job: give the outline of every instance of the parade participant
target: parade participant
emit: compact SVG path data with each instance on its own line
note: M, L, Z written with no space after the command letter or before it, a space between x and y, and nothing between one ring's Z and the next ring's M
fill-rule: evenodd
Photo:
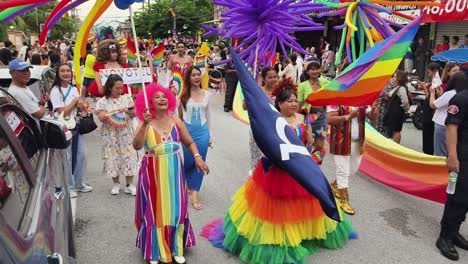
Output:
M176 100L172 92L158 85L147 85L146 90L149 109L146 109L145 97L141 91L137 96L135 102L137 116L142 122L137 131L133 140L133 146L137 151L144 147L145 153L140 169L137 187L135 218L136 227L138 231L137 244L144 258L154 264L160 261L170 263L173 259L177 263L185 263L184 248L195 246L195 237L188 216L188 202L181 153L181 142L185 145L193 156L198 170L209 173L209 168L201 158L196 145L182 121L175 116L170 114L176 107Z
M436 244L442 255L451 260L458 260L459 256L455 246L463 249L468 250L468 242L460 233L460 229L461 225L465 220L468 210L468 151L467 153L468 145L466 139L468 135L468 79L459 73L453 79L460 77L457 83L457 87L463 87L463 90L459 92L450 100L449 104L447 117L445 121L447 127L446 131L447 135L447 146L448 154L447 165L449 172L458 174L454 193L448 195L441 222L441 229L439 237Z
M406 72L399 70L395 73L395 78L396 86L386 95L389 99L389 104L383 119L383 123L391 135L392 139L399 144L401 140L401 133L406 116L406 112L409 108L409 100L407 94L407 89L406 84L408 79Z
M430 96L430 104L431 108L435 110L433 118L434 126L434 155L446 157L448 153L447 154L446 133L446 127L445 123L447 116L447 112L450 100L459 92L465 88L460 85L464 82L465 77L464 73L456 73L450 80L445 91L443 92L441 96L436 99L436 90L431 87Z
M237 76L236 71L232 62L228 62L225 67L226 73L226 90L224 108L224 112L228 112L232 111L234 99L238 81L238 77ZM228 58L230 58L230 56L228 53Z
M273 164L264 156L259 162L253 175L244 186L239 189L233 199L233 203L224 221L216 221L202 229L201 235L207 238L213 243L240 257L243 262L258 264L304 263L304 259L309 255L315 254L320 248L337 249L343 247L352 233L353 227L346 217L342 214L342 222L338 223L325 215L317 199L308 192L285 171ZM296 85L289 78L278 82L277 87L273 93L275 97L275 106L287 123L289 128L293 130L305 145L310 138L304 122L304 116L298 113L298 104L296 92Z
M108 79L105 85L104 97L97 102L96 111L99 119L103 124L100 130L102 138L102 144L103 174L108 178L112 178L114 185L111 191L111 195L118 195L121 187L119 178L122 176L126 178L126 185L124 192L132 195L136 195L136 189L133 183L133 178L138 172L138 160L136 151L132 147L131 143L133 139L133 119L135 115L133 100L128 94L122 94L123 84L123 80L119 75L111 74Z
M8 91L28 113L38 120L42 118L46 112L46 106L47 98L45 97L40 100L34 95L27 85L30 80L31 75L30 68L32 68L31 64L20 59L15 59L8 63L9 72L12 78L11 86L10 84Z
M167 64L167 68L171 71L173 71L177 70L185 74L185 72L193 63L193 58L190 56L186 54L186 47L184 42L178 42L176 48L177 46L177 53L173 55L171 55Z
M328 130L328 127L326 119L326 107L314 107L309 104L305 103L305 99L309 97L309 95L318 90L330 82L321 76L321 68L319 63L315 61L311 61L307 66L306 71L307 80L303 82L299 85L298 94L298 100L301 106L299 110L309 118L315 120L311 125L311 130L315 138L313 151L320 151L324 152L324 145L325 141L323 135L322 137L323 132Z
M388 97L388 93L393 90L396 86L396 82L395 77L394 75L387 84L384 89L374 103L373 106L376 110L376 118L370 122L373 127L380 133L384 136L389 138L392 136L385 125L384 127L383 120L386 112L389 105L390 98Z
M209 109L210 93L201 89L201 72L196 66L190 66L187 70L184 79L186 90L181 99L179 106L179 113L180 117L184 122L186 128L196 144L203 161L206 161L208 147L212 142L212 136L210 126L210 113ZM184 170L187 181L189 192L191 194L193 207L198 210L202 209L202 205L200 201L199 194L203 179L204 172L197 169L196 160L185 147L184 149Z
M280 78L291 78L296 84L300 83L300 78L301 72L299 72L299 67L297 63L297 56L296 54L292 54L290 55L289 56L289 62L287 66L283 69L280 69L280 71L278 74Z
M55 79L50 94L50 99L54 111L70 119L77 119L78 111L86 111L87 103L84 98L80 97L78 90L71 83L73 79L73 74L71 66L67 63L63 63L58 66ZM68 148L67 158L72 166L72 179L70 179L69 186L70 190L76 192L89 192L93 190L91 186L84 184L83 181L87 168L86 143L83 135L81 135L76 127L73 132L72 144Z
M434 155L434 124L433 120L434 110L430 106L430 95L431 83L426 84L424 83L420 83L420 88L424 90L426 95L426 100L422 103L423 117L423 126L422 130L423 140L423 153L430 155ZM427 67L426 73L428 78L431 82L435 75L439 71L440 67L438 63L432 62ZM441 90L436 87L435 93L436 99L440 94Z
M330 152L333 156L336 168L336 179L331 185L336 198L340 201L340 206L343 211L348 214L353 215L355 212L349 201L349 178L351 174L355 174L358 170L361 160L361 156L364 150L365 128L365 120L367 111L366 107L330 106L327 110L327 120L329 125L331 125L330 138Z
M97 56L96 61L94 65L95 76L95 80L88 89L90 94L95 97L104 97L104 85L101 80L100 71L102 69L128 68L127 62L125 63L121 54L121 48L118 42L110 39L106 39L99 44L97 52ZM124 95L129 93L127 85L124 85L123 91ZM135 92L131 87L133 93Z
M94 48L91 54L87 54L85 60L84 73L84 77L82 86L81 91L81 96L85 97L88 93L88 87L90 87L96 77L96 73L94 70L94 66L96 62L97 50L97 48Z
M261 73L262 79L263 77L264 84L261 88L267 96L273 105L274 100L274 96L272 94L276 84L278 80L278 76L274 68L267 67L262 69ZM249 135L250 140L249 143L251 158L250 165L250 169L252 173L257 166L258 162L263 155L263 154L255 142L251 129ZM243 109L247 111L247 106L245 100L243 103Z
M448 82L453 75L461 71L461 69L459 65L458 64L449 62L449 63L446 64L442 72L441 78L442 80L442 90L446 90L448 83Z

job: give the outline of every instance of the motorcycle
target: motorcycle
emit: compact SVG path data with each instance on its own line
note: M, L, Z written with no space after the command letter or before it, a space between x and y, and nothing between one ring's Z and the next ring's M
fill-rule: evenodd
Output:
M411 98L411 105L408 111L409 116L411 119L413 124L417 129L421 130L423 126L423 104L426 99L426 95L424 91L418 89L418 81L410 78L410 80L407 85L409 94L410 94Z

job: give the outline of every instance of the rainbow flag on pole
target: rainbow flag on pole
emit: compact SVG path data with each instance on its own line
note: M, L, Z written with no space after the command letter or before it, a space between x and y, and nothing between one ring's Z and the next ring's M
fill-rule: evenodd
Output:
M165 50L165 46L163 42L161 42L156 48L151 51L151 55L153 59L153 64L154 68L157 68L163 59Z
M375 45L367 51L354 62L348 66L345 70L328 84L316 92L311 94L306 100L307 103L317 106L336 105L361 106L370 105L376 100L386 85L397 69L408 49L419 28L421 16L387 39Z
M129 65L133 65L135 63L136 59L136 46L132 39L131 38L129 34L127 37L127 57Z

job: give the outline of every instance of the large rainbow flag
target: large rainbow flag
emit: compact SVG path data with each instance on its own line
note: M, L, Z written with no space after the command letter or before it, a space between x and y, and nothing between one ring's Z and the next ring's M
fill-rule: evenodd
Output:
M445 190L448 182L448 171L446 164L445 157L432 156L404 147L385 137L373 128L370 124L366 124L366 146L359 171L365 175L388 186L400 191L422 198L440 203L445 203L447 195Z
M405 147L385 137L373 128L370 124L366 124L365 139L365 150L359 170L361 173L379 182L392 188L415 196L421 198L440 203L445 203L446 199L446 189L448 178L448 173L444 157L438 157L425 154ZM233 116L246 124L250 123L248 113L242 107L242 102L244 98L240 84L236 92L233 107Z
M133 65L135 63L136 59L136 46L132 39L131 38L129 34L127 37L127 55L128 63L129 65Z
M306 100L307 103L317 106L336 105L341 105L360 106L371 105L378 97L383 89L397 69L408 49L419 28L421 17L419 17L403 28L397 33L385 40L375 45L367 51L354 62L347 67L346 69L327 85L318 91L310 95Z

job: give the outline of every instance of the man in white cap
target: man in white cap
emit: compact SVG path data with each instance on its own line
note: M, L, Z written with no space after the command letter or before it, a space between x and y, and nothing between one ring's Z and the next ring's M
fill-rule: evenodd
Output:
M8 91L21 105L27 112L37 119L41 119L45 115L46 111L46 101L44 97L39 101L27 85L30 79L31 73L29 68L32 68L31 64L20 59L16 59L11 61L10 61L8 65L10 73L12 77L12 82L8 90Z

